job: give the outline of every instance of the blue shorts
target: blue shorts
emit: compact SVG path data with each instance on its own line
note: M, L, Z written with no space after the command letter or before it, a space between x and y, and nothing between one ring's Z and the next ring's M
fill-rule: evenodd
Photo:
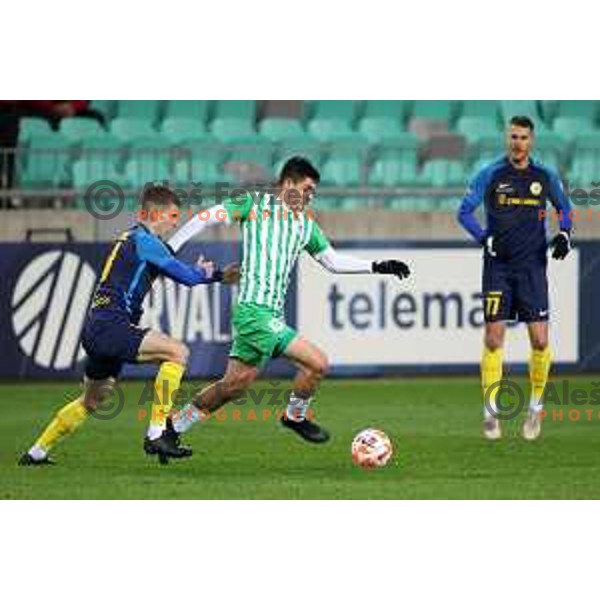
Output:
M89 315L84 326L81 339L82 345L88 356L85 365L85 376L92 380L102 380L110 377L117 378L122 368L125 363L136 363L140 344L150 328L142 328L131 323L127 316L113 311Z
M548 321L549 315L548 288L546 269L546 264L534 261L530 264L514 265L485 256L484 261L482 287L485 321L490 322L513 320L527 323Z

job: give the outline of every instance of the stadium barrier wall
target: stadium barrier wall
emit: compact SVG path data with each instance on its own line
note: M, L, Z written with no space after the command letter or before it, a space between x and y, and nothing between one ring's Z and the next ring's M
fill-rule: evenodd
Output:
M339 248L367 258L400 257L410 263L414 274L406 283L388 277L331 275L305 255L301 260L291 282L286 313L287 321L325 350L332 362L332 374L342 376L375 376L414 373L477 373L484 325L480 289L481 251L464 243L409 243L365 240L337 244ZM1 284L0 341L3 351L0 378L65 379L81 376L84 354L79 344L79 335L95 285L98 272L109 245L102 243L0 243L0 270ZM594 313L600 297L600 242L581 242L564 263L550 262L551 315L553 351L561 369L571 372L600 372L600 321ZM230 320L232 289L223 285L199 286L191 289L159 278L148 298L142 324L160 329L187 343L191 350L189 377L214 377L222 374L231 338ZM239 246L226 241L187 246L182 258L192 261L201 252L222 264L235 261ZM526 333L521 325L510 328L506 358L519 370L524 368L527 357ZM124 377L148 377L156 367L127 366ZM267 371L272 375L287 375L292 371L284 360L275 360Z

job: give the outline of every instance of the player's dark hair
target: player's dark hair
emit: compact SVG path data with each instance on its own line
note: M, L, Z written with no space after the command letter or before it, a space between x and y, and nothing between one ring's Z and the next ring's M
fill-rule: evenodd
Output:
M306 178L311 178L318 184L320 180L320 175L317 169L306 159L300 156L294 156L287 161L284 165L279 176L279 183L282 184L287 178L292 179L293 182L296 183Z
M142 193L140 202L143 209L147 208L149 204L157 206L168 206L173 204L179 207L180 205L180 199L172 190L165 186L146 185Z
M510 125L512 125L520 127L527 128L534 132L535 128L533 120L527 116L520 115L522 116L517 115L512 117L510 121Z

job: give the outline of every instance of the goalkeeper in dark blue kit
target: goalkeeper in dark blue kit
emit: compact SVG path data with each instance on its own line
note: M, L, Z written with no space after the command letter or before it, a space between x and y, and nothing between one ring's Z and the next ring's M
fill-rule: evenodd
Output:
M554 259L563 260L571 250L571 227L569 200L556 173L530 158L530 153L534 139L534 124L527 116L516 116L511 119L507 135L507 154L481 169L474 178L463 200L458 213L458 221L483 248L483 266L482 287L485 321L484 347L481 365L482 384L485 403L484 408L483 435L489 440L500 439L502 433L496 410L496 398L503 371L503 347L507 320L516 320L527 324L531 348L529 368L531 396L528 413L523 423L522 434L525 439L533 440L539 437L541 431L540 414L544 389L548 378L552 359L548 341L549 307L548 303L547 258L549 245ZM547 201L551 203L560 215L560 231L548 244L545 218ZM482 203L485 211L487 227L483 230L473 212Z

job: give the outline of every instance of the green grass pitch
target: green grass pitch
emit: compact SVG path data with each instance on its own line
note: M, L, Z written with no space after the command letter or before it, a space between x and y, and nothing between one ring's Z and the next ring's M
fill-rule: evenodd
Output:
M187 437L196 454L190 459L164 467L142 453L141 443L147 421L138 419L136 403L144 383L125 383L127 403L121 414L112 421L88 420L81 430L58 446L53 454L59 465L49 468L17 468L17 456L28 447L58 407L77 394L78 386L72 383L0 385L0 498L51 499L181 499L389 499L600 498L600 420L596 406L591 421L583 413L580 422L569 421L567 412L575 406L563 406L563 422L545 419L543 439L530 444L519 437L519 420L505 424L505 438L493 444L480 439L481 400L477 378L425 378L416 379L325 381L315 404L318 418L333 434L332 442L323 446L310 446L278 426L274 419L261 420L262 407L256 411L257 421L245 420L252 404L240 408L243 421L235 422L230 412L221 423L213 419L194 428ZM350 444L355 432L370 426L381 428L392 438L396 453L391 463L384 469L364 473L350 462ZM594 377L571 377L571 385L591 390Z

